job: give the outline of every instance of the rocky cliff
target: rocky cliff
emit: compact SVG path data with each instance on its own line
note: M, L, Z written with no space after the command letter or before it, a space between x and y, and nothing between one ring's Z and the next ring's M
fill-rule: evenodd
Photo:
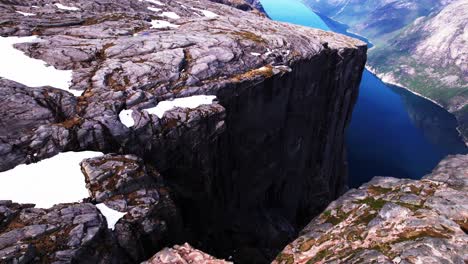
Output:
M300 237L286 247L273 263L278 264L309 263L466 263L468 259L468 237L467 233L468 213L468 156L459 155L450 157L442 161L434 171L420 180L415 180L378 177L358 189L351 190L328 206L322 214L313 219L301 233Z
M322 15L349 25L349 30L368 38L375 46L370 50L368 65L386 82L402 86L408 89L434 101L456 116L459 124L459 130L468 144L468 72L466 68L468 51L466 43L468 40L466 30L468 15L468 0L435 0L413 1L394 0L362 1L315 1L307 0L306 3Z
M81 203L62 204L42 209L3 201L0 212L0 256L11 262L37 262L133 263L148 259L161 248L187 242L210 253L226 258L232 256L236 262L267 262L316 214L343 192L346 182L344 132L350 118L366 57L366 46L361 42L341 35L270 21L255 10L246 12L211 1L122 1L89 0L52 2L48 0L13 1L1 1L0 40L15 43L8 46L24 52L24 56L70 77L70 86L60 87L59 82L52 80L39 87L25 84L43 76L18 74L0 81L2 96L7 99L0 105L0 154L0 171L9 170L22 163L34 163L47 158L59 158L59 152L92 150L106 153L101 157L86 159L81 165L90 197ZM105 227L111 222L102 216L103 210L126 214L110 229ZM178 103L185 99L184 107L164 108ZM183 246L178 256L191 251ZM202 96L205 103L192 104ZM18 67L27 70L28 63Z

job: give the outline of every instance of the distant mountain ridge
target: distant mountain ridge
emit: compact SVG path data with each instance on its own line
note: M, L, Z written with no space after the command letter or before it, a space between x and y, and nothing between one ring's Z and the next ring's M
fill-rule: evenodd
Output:
M468 141L468 12L468 0L363 0L305 0L306 4L322 15L348 25L350 30L367 38L376 46L369 51L368 64L384 81L402 86L436 102L457 116L459 124L459 130L467 143Z

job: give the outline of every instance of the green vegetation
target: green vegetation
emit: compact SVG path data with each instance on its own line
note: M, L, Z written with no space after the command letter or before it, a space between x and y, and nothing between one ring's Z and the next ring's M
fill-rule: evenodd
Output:
M367 204L368 206L374 210L379 210L388 202L382 199L375 199L372 197L366 197L365 199L354 202L356 203L363 204Z
M321 216L325 218L325 222L330 223L334 225L336 225L340 223L346 219L350 214L351 213L346 213L339 208L338 207L335 214L331 214L333 213L329 210L324 212Z

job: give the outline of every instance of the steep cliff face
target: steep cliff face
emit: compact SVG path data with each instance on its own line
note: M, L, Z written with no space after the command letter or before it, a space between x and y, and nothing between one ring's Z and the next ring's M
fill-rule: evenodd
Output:
M463 263L468 260L468 250L466 246L468 242L467 228L468 218L468 156L459 155L450 157L442 161L434 171L420 180L413 180L379 177L357 189L351 190L332 203L301 232L301 236L285 248L273 263L291 264L296 263Z
M350 118L366 57L366 46L362 42L332 33L274 22L256 12L247 12L210 1L185 1L183 5L173 1L79 1L58 3L31 0L2 2L0 32L3 37L36 35L37 39L18 39L15 48L62 71L71 71L71 86L62 90L51 87L30 87L20 84L21 79L1 80L2 90L10 99L0 107L2 127L2 131L15 131L0 135L0 170L8 170L19 164L36 162L65 151L97 150L107 154L103 157L82 161L82 168L90 195L86 209L103 223L101 214L92 204L102 204L125 215L116 224L114 230L104 230L93 241L117 250L121 256L100 248L96 249L102 260L111 259L116 262L135 262L147 259L162 247L187 242L222 257L233 256L236 262L267 262L316 214L344 190L346 179L344 132ZM64 239L49 242L55 246L44 255L43 240L35 240L22 229L48 223L34 218L25 224L15 216L30 213L29 209L13 203L5 203L11 213L2 218L0 242L0 252L14 261L28 256L34 260L65 258L74 261L83 261L81 251L87 251L88 244L75 243L67 252L60 252L70 230L83 228L72 223L56 227ZM15 241L24 241L24 248L15 248L9 232L16 232ZM178 108L165 107L180 103L175 98L189 101ZM56 215L54 207L41 213ZM43 231L38 236L45 238L49 232ZM193 103L201 97L205 98L202 103ZM78 230L79 237L88 237Z

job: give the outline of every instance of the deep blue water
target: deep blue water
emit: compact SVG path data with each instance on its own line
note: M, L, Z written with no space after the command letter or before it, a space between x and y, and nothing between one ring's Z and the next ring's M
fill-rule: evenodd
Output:
M456 131L456 121L454 116L430 101L415 95L401 88L388 86L367 70L363 74L358 101L355 107L352 120L347 132L347 140L349 171L349 183L350 187L356 187L376 176L390 176L404 178L418 179L431 171L441 159L450 154L463 153L468 153L468 150ZM272 19L332 31L323 20L298 0L261 0L265 10ZM345 34L346 27L332 27L336 31Z

